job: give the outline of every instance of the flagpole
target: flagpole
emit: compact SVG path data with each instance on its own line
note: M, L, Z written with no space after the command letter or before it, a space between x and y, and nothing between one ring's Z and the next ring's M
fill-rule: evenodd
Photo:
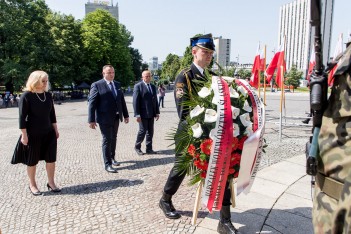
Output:
M281 83L280 87L281 88L280 103L280 117L279 134L279 140L281 143L282 139L282 115L283 103L284 93L283 95L284 89L283 91L284 85L284 84L282 80L282 76L284 75L283 66L281 66Z
M284 90L284 76L285 58L285 54L284 52L283 63L280 68L281 68L280 81L281 82L280 86L281 90L280 107L280 122L279 133L279 137L280 143L282 140L282 121L283 103L284 100L284 107L285 109ZM284 35L283 40L283 51L285 51L286 47L286 35Z
M264 73L263 72L263 76L264 80L263 78L264 84L264 98L263 102L265 106L266 104L266 78ZM264 47L264 69L263 69L265 72L266 68L266 44Z
M260 86L261 81L260 83L261 76L260 73L261 73L259 68L258 73L258 95L259 99L261 99L260 90L261 87Z

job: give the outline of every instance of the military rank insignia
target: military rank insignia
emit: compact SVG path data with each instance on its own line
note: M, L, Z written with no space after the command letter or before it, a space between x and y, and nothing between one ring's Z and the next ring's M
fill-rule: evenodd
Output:
M180 99L180 97L181 99L184 93L183 88L184 87L184 83L176 83L176 98Z

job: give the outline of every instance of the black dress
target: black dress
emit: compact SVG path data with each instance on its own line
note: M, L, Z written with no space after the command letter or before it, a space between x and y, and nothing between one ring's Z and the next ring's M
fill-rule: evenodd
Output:
M56 161L57 149L57 140L55 131L52 124L56 122L56 118L52 96L49 92L41 93L24 92L21 96L19 104L19 129L27 129L28 141L28 145L26 148L21 142L21 136L19 139L11 162L12 164L21 163L31 166L36 165L40 160L44 160L48 163L52 163Z

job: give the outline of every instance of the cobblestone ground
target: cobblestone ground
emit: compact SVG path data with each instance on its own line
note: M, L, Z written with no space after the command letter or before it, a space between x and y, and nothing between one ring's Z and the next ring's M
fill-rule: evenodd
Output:
M18 127L18 108L0 109L0 226L1 233L193 233L197 226L190 225L195 194L195 188L183 183L173 200L176 208L181 211L182 218L178 220L170 220L165 218L158 206L158 201L163 187L174 161L173 147L168 147L172 142L165 140L170 128L176 126L178 119L175 109L173 96L170 92L165 99L165 108L161 108L161 119L155 124L154 149L160 154L139 156L134 152L133 148L138 126L133 115L130 95L126 97L131 118L129 124L121 124L118 136L117 149L117 160L122 163L117 174L108 173L104 171L101 149L101 135L99 129L93 130L89 129L87 123L87 101L75 102L67 102L60 105L55 105L60 135L58 149L58 160L56 164L56 183L63 188L61 193L57 194L46 191L47 178L44 163L40 162L37 168L37 182L40 189L44 192L43 196L33 197L29 191L25 165L11 165L10 162L14 148L20 134ZM277 162L285 158L301 154L310 131L306 126L284 129L282 141L279 142L278 126L274 123L279 115L279 95L270 95L267 101L267 120L266 137L268 146L261 162L261 168ZM304 111L308 109L308 95L294 94L292 98L292 113L305 116ZM205 209L201 209L198 218L198 224L208 214Z

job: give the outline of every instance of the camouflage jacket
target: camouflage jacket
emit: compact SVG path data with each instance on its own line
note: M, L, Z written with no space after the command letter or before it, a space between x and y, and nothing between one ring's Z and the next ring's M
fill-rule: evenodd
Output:
M350 99L351 91L351 79L350 75L351 71L351 46L349 46L339 60L337 66L334 76L334 84L328 102L328 106L324 113L322 123L319 139L320 156L318 160L318 168L319 172L338 181L343 183L351 170L351 97Z

